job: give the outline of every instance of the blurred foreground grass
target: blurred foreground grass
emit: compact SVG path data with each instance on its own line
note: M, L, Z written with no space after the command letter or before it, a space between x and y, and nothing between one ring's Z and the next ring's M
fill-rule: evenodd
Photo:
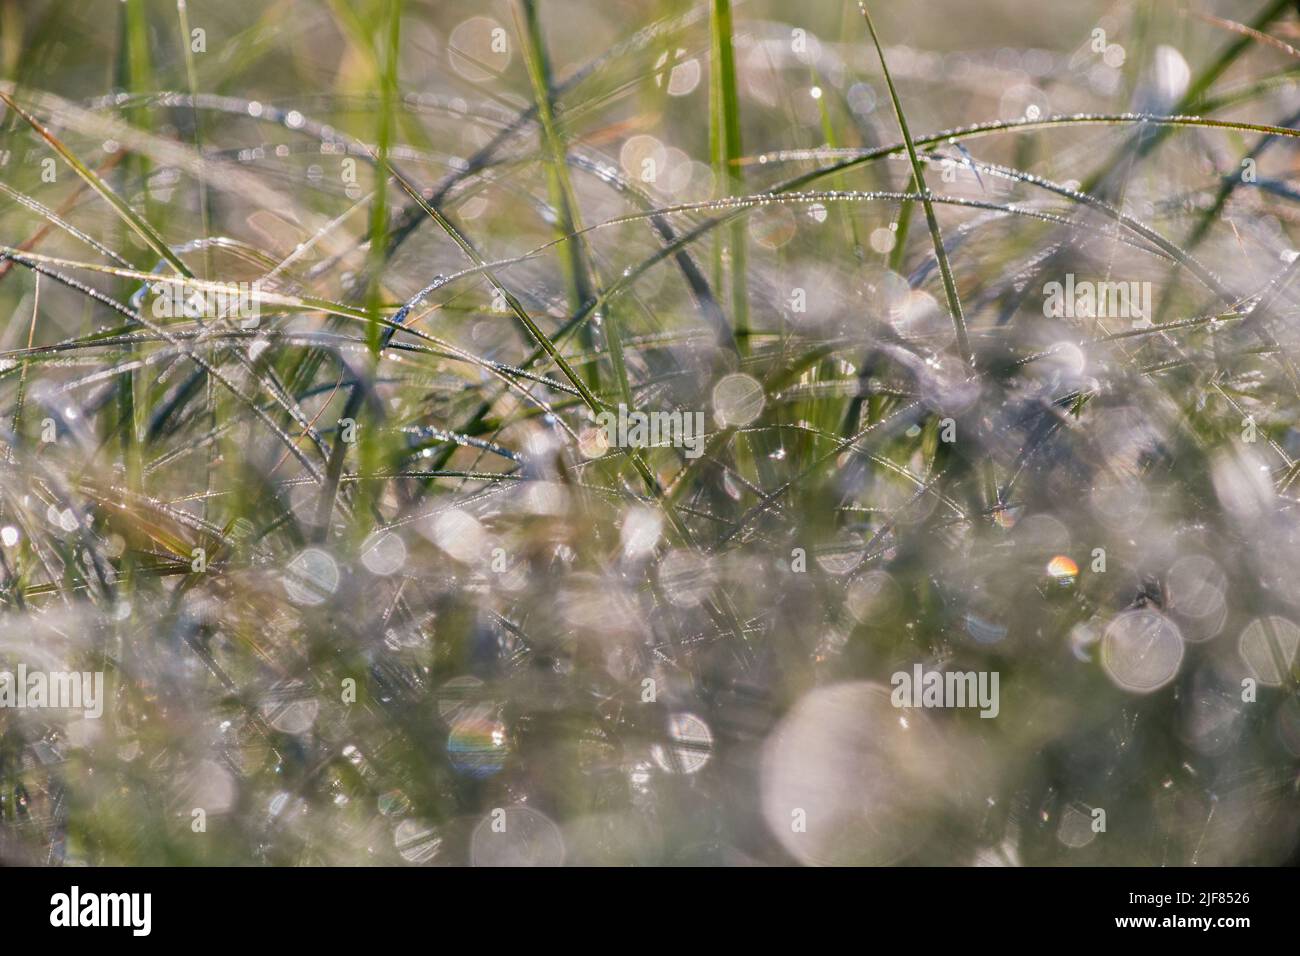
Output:
M1281 863L1300 840L1299 619L1297 198L1300 21L1294 3L876 4L879 52L857 4L409 0L0 0L0 667L105 672L104 716L0 707L0 862L114 864ZM999 674L999 714L891 707L890 677L915 666ZM607 447L595 416L618 408L705 416L704 450ZM1052 284L1133 289L1132 309L1050 304Z

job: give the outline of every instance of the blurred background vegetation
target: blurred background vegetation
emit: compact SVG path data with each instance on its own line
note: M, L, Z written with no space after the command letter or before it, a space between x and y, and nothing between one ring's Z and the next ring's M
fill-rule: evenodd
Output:
M105 715L0 708L0 862L38 864L1275 864L1293 857L1300 835L1299 593L1296 228L1300 20L1293 2L1025 3L999 0L874 4L879 50L857 4L654 0L0 0L0 666L106 672ZM889 676L917 665L1000 674L1000 712L894 709ZM707 450L606 448L594 413L617 407L706 414ZM1109 314L1046 315L1043 286L1066 278L1151 284L1154 327ZM170 287L209 292L257 282L258 322L221 313L161 316L154 301Z

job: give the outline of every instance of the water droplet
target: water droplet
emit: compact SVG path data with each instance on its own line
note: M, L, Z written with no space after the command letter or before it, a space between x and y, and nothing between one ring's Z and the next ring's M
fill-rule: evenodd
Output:
M560 830L546 815L526 805L494 809L475 828L471 838L470 855L473 866L540 867L558 867L564 863L565 847Z
M1184 643L1179 628L1164 615L1149 609L1139 609L1120 613L1107 626L1102 640L1101 663L1108 675L1122 688L1141 693L1151 692L1167 684L1177 673L1184 655Z
M393 532L381 530L371 534L362 544L360 557L363 564L371 573L380 576L392 575L403 567L407 558L407 549L401 537Z
M763 386L753 377L740 373L732 373L719 380L715 386L712 394L715 418L722 427L736 427L748 425L758 418L766 404Z
M698 716L688 713L678 713L671 716L668 723L668 746L657 743L651 747L651 755L660 768L669 773L692 774L700 770L708 761L712 750L713 736L707 724Z
M337 589L340 578L338 566L329 554L317 548L309 548L301 552L290 561L284 572L283 583L288 597L295 603L305 606L315 606L324 603Z

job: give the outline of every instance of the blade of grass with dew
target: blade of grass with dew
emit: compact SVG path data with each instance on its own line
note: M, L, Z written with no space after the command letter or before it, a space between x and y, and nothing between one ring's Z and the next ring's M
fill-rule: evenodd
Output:
M710 19L712 43L710 97L710 149L716 180L724 195L743 195L743 181L738 161L742 155L739 98L737 89L730 0L713 0ZM715 255L715 288L722 289L723 259L729 259L733 332L742 355L748 351L747 337L749 329L747 279L746 238L744 225L739 222L733 224L726 242L717 244Z
M435 221L475 264L483 269L483 274L502 296L511 310L550 357L561 369L593 414L601 411L603 405L558 350L553 341L538 327L518 300L496 277L473 246L440 211L427 202L418 190L400 173L388 163L383 164L400 185ZM694 548L694 537L637 448L628 448L627 456L667 519L677 539L686 546ZM743 655L747 646L738 614L725 591L715 591L707 604L717 624L730 632L736 643L734 651Z
M516 12L517 29L523 41L525 63L549 160L547 176L551 202L556 214L555 230L557 237L568 240L560 251L571 305L575 312L591 298L591 272L583 239L574 235L582 229L582 221L569 175L565 144L557 127L553 106L554 86L538 8L538 0L520 0ZM627 402L630 398L619 333L615 327L609 334L610 356L621 393ZM592 362L587 369L588 382L594 390L600 388L599 364ZM584 328L584 347L590 351L596 344L592 327ZM611 318L608 325L615 326L616 322Z
M376 152L383 162L389 157L393 132L393 112L397 98L397 70L399 58L402 0L387 0L386 32L380 32L384 45L380 80L381 96L376 135ZM378 309L382 287L382 272L386 259L386 240L388 229L387 177L382 172L376 176L369 217L369 250L367 270L366 308L373 313ZM380 346L381 332L379 326L371 325L371 349L377 354Z
M197 98L198 86L187 0L177 0L177 11L180 28L180 39L184 57L187 85L192 98ZM206 178L197 179L198 199L202 235L205 240L212 234L210 200ZM205 397L208 414L215 429L222 419L221 399L214 381L207 377L205 384ZM195 149L201 151L203 140L202 112L192 102L191 115ZM208 469L205 479L205 491L210 493L212 489L212 477L216 470L214 466L218 455L217 447L214 443L209 449ZM212 257L209 244L204 243L204 277L211 278L213 271ZM202 515L207 519L209 512L209 496L205 494L202 504ZM215 353L210 353L209 360L215 360Z
M933 145L956 137L974 137L1029 128L1099 124L1110 125L1128 125L1136 123L1150 123L1161 125L1231 129L1245 129L1291 137L1300 135L1296 131L1278 127L1185 117L1160 117L1136 115L1076 115L1032 121L1003 121L975 125L928 135L917 142ZM607 299L617 294L658 261L686 247L713 229L743 215L746 209L740 209L706 222L680 237L632 270L601 293L596 302L571 319L556 335L557 342L568 334ZM842 169L848 168L903 151L906 145L902 143L865 151L860 155L797 177L774 188L778 192L789 191ZM473 431L485 412L482 408L463 430ZM541 347L525 364L530 364L547 351Z
M960 301L925 178L897 91L887 64L885 56L866 4L859 2L859 8L865 21L881 65L882 71L909 160L916 190L922 195L922 203L940 270L960 356L969 368L974 369L975 365Z
M31 126L80 177L111 206L122 219L143 241L178 273L188 278L193 278L195 274L172 251L153 227L88 167L83 163L43 124L19 105L8 92L0 89L0 100Z
M897 91L887 64L884 52L866 4L860 0L859 8L865 21L881 65L882 71L911 166L916 189L921 193L924 211L942 278L961 359L971 371L975 371L975 358L971 348L960 300L924 175ZM994 508L999 500L990 460L985 459L981 464L986 508Z
M149 402L150 382L141 369L132 369L118 377L117 388L118 423L122 444L126 486L130 493L143 496L145 492L143 438L147 425L147 409ZM121 79L119 86L129 92L146 94L156 89L149 47L149 28L143 0L127 0L121 7L118 74ZM142 184L140 222L152 223L154 210L147 185L152 164L147 156L133 153L113 172L120 180L135 179ZM148 130L151 119L149 107L139 107L127 111L126 120L137 129ZM131 351L143 357L148 352L148 346L132 346ZM125 588L128 598L134 586L127 584ZM122 288L120 293L127 294L130 290Z
M556 364L579 393L583 401L593 413L599 413L605 405L590 389L560 352L552 340L536 324L516 297L501 283L475 248L442 213L426 201L417 189L401 174L385 162L389 172L414 200L420 203L427 213L478 267L483 268L483 273L536 342ZM640 455L634 448L629 456L649 488L659 497L662 493L658 483ZM676 518L673 524L685 532L685 526ZM675 518L669 510L670 519Z
M1189 114L1196 110L1209 90L1237 59L1257 41L1247 32L1238 37L1224 49L1214 61L1193 80L1180 100L1170 111L1171 115ZM1295 4L1295 0L1272 0L1249 25L1249 29L1258 32L1262 31L1288 8ZM1136 159L1141 159L1148 155L1163 142L1170 132L1166 129L1155 130L1153 135L1142 137L1138 145ZM1093 193L1115 164L1113 159L1083 182L1082 192Z
M386 17L377 33L382 43L382 73L380 77L380 102L376 140L377 154L386 160L390 154L394 132L394 113L399 99L398 74L401 38L402 0L386 0ZM389 223L388 177L381 172L375 176L369 219L369 252L367 260L366 310L373 315L378 313L382 305L383 275L387 258ZM362 428L358 445L358 455L362 471L374 471L378 469L382 453L379 445L380 433L377 428ZM336 439L328 472L327 489L322 489L322 503L328 494L331 503L337 487L337 478L347 447L339 435ZM372 322L367 325L367 339L372 354L369 363L370 375L378 374L384 328L378 323ZM378 490L367 484L356 490L360 500L356 513L367 514ZM354 386L341 418L351 418L361 407L362 391ZM326 511L322 527L328 528L330 514Z
M829 97L825 94L828 84L815 66L809 70L813 83L821 93L816 99L823 138L828 148L837 149L841 145L829 110ZM842 214L854 254L859 263L866 261L856 219L846 208ZM836 189L846 189L847 185L843 177L835 177Z

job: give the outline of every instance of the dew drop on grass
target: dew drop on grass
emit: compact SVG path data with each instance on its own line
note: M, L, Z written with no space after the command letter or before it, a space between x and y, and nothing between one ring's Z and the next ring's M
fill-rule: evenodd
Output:
M475 517L460 509L450 509L439 514L433 519L431 531L434 542L443 550L454 558L464 563L471 563L485 555L487 535L482 525Z
M494 775L503 768L510 750L508 731L504 723L487 712L481 709L472 711L461 717L452 725L447 744L448 755L453 767L460 773L476 779L482 779Z
M815 560L819 567L828 574L843 576L854 570L864 560L865 537L856 531L843 532L833 541L816 549Z
M1068 805L1061 814L1057 829L1057 839L1064 845L1073 849L1084 847L1093 841L1097 835L1093 828L1093 819L1090 807L1076 803Z
M1156 47L1149 80L1154 88L1153 93L1159 104L1163 107L1176 103L1188 89L1191 79L1191 68L1179 50L1167 44L1161 44Z
M1047 566L1047 572L1059 585L1066 586L1074 583L1078 575L1078 566L1072 559L1064 555L1057 555L1050 560Z
M423 821L408 819L400 822L394 829L394 845L404 860L413 863L426 863L436 857L444 842L434 827Z
M559 867L565 862L566 850L561 831L551 819L537 809L526 806L512 806L495 809L482 819L473 832L470 843L470 860L474 867Z
M1300 645L1300 627L1288 619L1276 616L1268 616L1250 621L1240 634L1238 643L1240 655L1250 675L1264 685L1273 686L1281 685L1294 666L1297 649Z
M474 83L480 83L493 79L510 64L512 44L506 31L496 20L482 16L474 16L463 21L453 28L448 41L448 62L461 77Z
M671 70L667 87L669 95L676 97L683 97L688 95L696 89L701 81L702 71L700 61L694 57L677 63Z
M1108 625L1102 638L1101 663L1108 676L1122 688L1139 693L1149 693L1167 684L1177 673L1184 655L1184 642L1179 628L1167 617L1151 609L1137 609L1120 613Z
M630 137L623 145L620 151L620 164L628 177L635 183L652 186L666 170L667 153L662 143L655 137L644 134L637 134Z
M681 549L668 552L661 560L658 571L658 580L669 601L679 607L696 607L706 599L713 585L712 566L704 557L692 551Z
M715 419L721 427L740 427L750 424L760 416L766 403L762 385L754 378L743 373L732 373L719 380L714 387L712 395Z
M361 545L361 561L368 571L377 576L387 576L395 573L403 567L407 558L407 550L404 542L400 536L390 531L382 531L372 532Z
M670 716L667 729L668 744L656 743L651 747L651 755L657 765L665 772L688 775L698 772L708 761L712 752L713 734L704 720L691 713L677 713Z
M280 732L292 735L304 734L310 730L315 723L319 713L320 701L314 698L265 703L261 707L262 715L269 725Z
M1077 344L1067 341L1060 341L1049 347L1047 356L1043 359L1041 364L1065 378L1082 375L1087 365L1087 358L1083 351Z
M896 233L886 228L881 227L873 230L869 236L868 241L873 251L882 254L886 254L892 251L896 243Z
M1227 576L1215 561L1204 555L1194 554L1179 558L1170 568L1165 583L1170 613L1182 623L1185 639L1194 642L1211 639L1220 631L1226 615Z
M882 865L897 862L922 844L935 822L934 812L953 769L928 714L921 710L893 708L887 686L856 681L831 685L808 692L777 726L764 743L760 774L762 810L769 829L796 859L810 865Z
M874 89L867 83L859 82L853 84L849 89L846 95L847 102L851 110L859 116L868 116L876 109L877 99Z
M301 606L316 606L324 603L338 588L340 577L338 566L329 554L317 548L309 548L302 551L292 559L286 567L283 577L283 585L290 600Z
M602 457L609 450L609 441L604 429L593 426L584 429L578 433L579 450L583 457L592 460Z
M745 490L741 483L732 471L728 470L723 476L723 489L728 496L733 500L738 501L743 497Z
M653 553L662 533L664 519L661 511L652 508L636 506L628 510L623 520L620 537L623 556L629 560L637 560Z
M448 724L453 724L464 715L475 709L492 706L484 700L483 681L471 675L463 675L448 680L437 691L437 709L442 720Z

